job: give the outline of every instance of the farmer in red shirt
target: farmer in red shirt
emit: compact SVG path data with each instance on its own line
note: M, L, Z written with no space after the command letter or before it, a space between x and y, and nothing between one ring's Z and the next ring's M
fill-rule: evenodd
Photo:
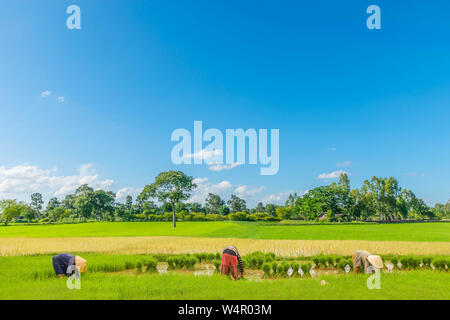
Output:
M238 262L239 264L239 271L242 277L244 271L243 264L241 257L236 247L232 246L228 246L223 250L221 266L221 273L228 276L228 272L231 271L231 274L236 281L239 277L237 266Z

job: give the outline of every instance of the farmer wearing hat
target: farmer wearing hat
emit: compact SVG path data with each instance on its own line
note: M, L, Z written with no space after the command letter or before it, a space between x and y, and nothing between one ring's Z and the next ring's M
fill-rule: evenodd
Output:
M71 254L65 253L61 253L61 254L53 256L52 261L54 270L57 275L62 279L65 275L69 276L70 274L68 272L69 266L75 265L81 273L86 272L87 266L87 261L79 256L75 256Z
M230 270L234 279L237 280L239 276L237 266L238 262L239 264L239 271L242 276L244 271L243 264L240 254L235 246L227 246L223 251L221 265L221 273L225 275L227 275Z
M364 268L364 272L367 273L371 273L371 267L377 268L378 269L382 269L383 267L383 262L380 256L376 255L373 255L366 251L362 250L357 250L352 256L353 265L354 273L358 273L360 271L360 267L363 266Z

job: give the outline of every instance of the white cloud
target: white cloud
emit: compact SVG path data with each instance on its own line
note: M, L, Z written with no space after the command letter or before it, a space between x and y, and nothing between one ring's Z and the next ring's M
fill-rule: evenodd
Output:
M141 192L142 192L143 188L127 187L126 187L119 189L116 193L116 201L120 202L124 202L125 201L127 196L130 195L134 198L132 199L136 199Z
M276 193L271 194L262 199L262 202L265 204L269 203L278 204L284 204L287 199L289 195L289 194L293 193L292 191L288 190L284 191L283 191Z
M37 192L42 193L45 198L54 197L62 197L75 191L81 184L88 184L95 189L110 189L114 186L114 181L109 179L100 179L99 175L96 171L93 164L86 164L80 167L76 174L66 176L57 174L57 168L47 169L42 169L36 166L25 164L9 168L0 165L0 199L11 198L28 201L30 197L31 193Z
M335 151L338 149L334 147L329 147L328 150L331 151Z
M404 176L420 176L422 177L427 175L425 173L409 172L410 173L405 173Z
M342 174L346 174L351 175L347 172L342 170L338 170L328 173L323 173L321 174L316 178L321 179L331 179L340 178L338 177Z
M57 102L64 103L65 102L65 98L62 96L58 96L57 100L59 101Z
M232 163L234 164L217 165L213 165L209 166L209 170L216 171L229 170L234 168L242 164L240 163Z
M51 95L51 91L47 90L45 92L44 90L41 94L41 98L42 96L43 98Z
M197 188L192 192L191 196L187 202L196 202L203 203L209 193L219 194L224 199L229 193L233 186L230 182L226 180L216 184L211 183L208 178L197 178L192 181L197 184Z
M341 167L345 167L350 166L352 162L350 161L344 161L342 162L338 162L336 165L336 166Z
M266 187L262 186L257 188L250 187L245 185L240 185L235 188L234 193L238 196L244 198L252 197L262 192L265 188Z

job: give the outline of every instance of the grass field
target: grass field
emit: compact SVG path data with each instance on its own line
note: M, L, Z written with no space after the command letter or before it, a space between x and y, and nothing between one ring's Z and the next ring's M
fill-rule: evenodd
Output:
M288 225L276 223L236 222L179 222L176 228L172 228L171 222L99 222L97 223L63 224L59 225L27 225L0 227L0 237L25 237L40 238L63 237L115 237L150 236L172 236L228 238L263 239L308 240L364 240L387 241L434 241L443 242L450 241L450 223L422 223L388 224L310 225Z
M450 277L449 272L433 271L411 271L381 275L381 290L369 290L366 286L367 275L325 275L315 278L252 281L248 280L232 281L220 275L206 276L197 276L178 274L145 274L141 275L113 273L106 272L101 269L114 270L116 264L123 259L132 260L135 256L117 256L87 255L92 270L82 278L80 290L69 290L66 286L66 280L54 277L50 262L52 256L37 256L0 258L0 299L179 299L183 300L194 299L390 299L450 299L449 281ZM323 280L327 281L326 285L319 284Z
M222 275L202 276L180 273L137 275L133 273L121 273L125 260L141 259L141 254L172 253L219 252L228 244L235 244L243 254L255 251L270 251L282 256L316 255L320 253L350 255L354 250L363 249L379 254L430 254L450 255L450 223L315 225L285 225L276 223L222 222L180 222L175 230L168 222L107 223L103 222L59 225L14 225L0 228L0 299L256 299L450 299L450 272L427 269L382 273L381 290L369 290L366 286L367 275L341 274L320 275L314 278L298 278L231 281ZM52 270L51 255L60 252L78 253L89 260L88 273L82 277L82 290L68 290L64 279L57 278ZM327 285L321 285L320 280L326 280Z

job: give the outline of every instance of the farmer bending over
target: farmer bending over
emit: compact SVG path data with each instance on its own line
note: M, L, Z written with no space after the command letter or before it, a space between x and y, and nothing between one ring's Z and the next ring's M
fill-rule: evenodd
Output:
M221 273L225 275L227 275L230 269L231 269L231 273L234 279L237 280L239 276L238 274L237 265L239 262L239 271L242 276L244 271L243 264L240 254L236 248L237 247L231 246L227 246L223 251L221 265Z
M69 266L75 265L81 273L85 272L87 268L87 261L79 256L74 256L71 254L65 253L61 253L61 254L53 256L52 261L54 270L57 275L62 278L66 275L70 275L75 271L70 271Z
M353 265L354 273L358 273L360 271L360 267L363 266L364 268L364 272L367 273L371 273L372 271L372 267L379 269L383 269L383 262L381 257L377 255L373 255L366 251L361 250L357 250L352 256Z

